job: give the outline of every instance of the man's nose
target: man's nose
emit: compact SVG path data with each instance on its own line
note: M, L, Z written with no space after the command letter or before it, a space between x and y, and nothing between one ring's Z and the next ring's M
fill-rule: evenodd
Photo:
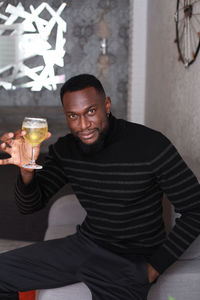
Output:
M89 128L91 126L91 122L87 119L89 118L87 118L83 116L83 117L80 118L80 124L81 130L85 130Z

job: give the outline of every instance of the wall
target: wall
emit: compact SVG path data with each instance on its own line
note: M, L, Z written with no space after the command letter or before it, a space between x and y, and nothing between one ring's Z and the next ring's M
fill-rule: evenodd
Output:
M178 54L175 42L175 28L174 15L176 8L176 1L170 1L150 0L148 4L147 54L146 77L146 94L145 117L145 124L160 131L167 135L175 145L186 161L200 180L200 91L199 87L200 65L200 54L197 60L189 69L185 69L182 63L178 61Z
M129 16L129 0L83 0L67 0L67 6L60 16L67 22L67 33L63 36L66 38L64 64L63 68L56 67L56 74L65 74L67 79L80 73L92 73L101 79L105 87L107 94L111 97L113 104L113 113L119 117L126 117L127 82L128 78L127 70L128 68L128 38ZM25 115L34 115L45 116L49 119L50 129L53 133L53 137L46 145L55 141L59 135L66 134L66 127L65 120L60 106L59 89L54 91L49 91L44 88L39 92L33 92L28 89L18 89L14 91L8 91L0 86L0 134L8 129L13 130L21 125L22 119ZM100 44L100 39L96 32L96 27L103 13L110 30L110 34L108 41L109 67L101 74L101 65L99 64ZM32 5L36 8L44 1L39 0L31 1L29 0L21 1L26 11L30 12L29 6ZM16 6L20 1L12 1L5 0L0 8L0 13L5 14L5 9L9 3ZM63 1L58 1L49 0L48 2L56 11ZM30 59L34 67L38 58L37 57ZM0 18L0 23L6 22ZM48 147L43 148L44 153ZM57 107L52 110L51 107ZM11 116L15 116L14 120Z

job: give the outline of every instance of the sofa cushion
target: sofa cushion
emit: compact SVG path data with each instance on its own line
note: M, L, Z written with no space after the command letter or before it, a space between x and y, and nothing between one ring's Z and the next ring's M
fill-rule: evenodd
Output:
M68 224L70 225L62 225L52 226L48 227L48 228L45 234L44 240L48 240L60 238L73 234L76 232L76 225L72 224Z
M199 300L200 298L199 269L200 271L200 260L194 259L195 260L181 261L179 260L166 270L160 277L156 283L150 290L148 297L148 300L167 300L169 296L173 297L177 300Z
M185 252L181 255L180 260L185 260L192 259L197 258L195 259L200 259L200 236L198 236L198 237L189 247Z
M87 286L83 283L76 283L74 284L59 288L45 290L41 290L37 291L37 293L36 300L57 300L55 299L62 300L92 300L92 296L90 291Z
M15 240L4 239L0 239L0 253L6 252L12 250L26 246L27 246L34 243L34 242L23 241Z
M178 300L189 300L187 299L195 300L199 300L200 291L199 278L200 260L195 260L193 261L178 261L174 264L162 275L161 275L156 284L152 286L148 295L148 300L167 300L169 295ZM46 290L42 290L37 292L37 300L53 300L57 299L62 300L92 300L90 291L84 283L78 283L59 288Z
M77 198L74 194L70 194L62 197L55 201L50 210L48 220L48 226L64 225L71 224L81 224L83 221L86 215L86 211L84 209L80 204Z

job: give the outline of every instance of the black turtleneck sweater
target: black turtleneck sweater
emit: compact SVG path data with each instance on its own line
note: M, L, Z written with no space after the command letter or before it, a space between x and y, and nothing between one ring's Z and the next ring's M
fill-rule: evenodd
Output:
M81 204L87 212L87 216L80 228L83 234L100 245L112 251L123 255L140 254L148 256L150 263L160 274L177 259L199 234L200 230L200 187L197 180L168 139L160 133L144 126L117 119L111 116L109 129L102 148L93 154L87 155L82 152L72 134L67 135L59 139L54 145L50 146L48 155L41 171L36 172L33 180L28 186L24 186L19 175L16 187L16 198L18 207L22 213L27 214L41 209L56 192L66 183L70 183ZM176 211L181 214L169 235L166 237L162 215L162 203L163 193L166 193L169 199L174 206Z

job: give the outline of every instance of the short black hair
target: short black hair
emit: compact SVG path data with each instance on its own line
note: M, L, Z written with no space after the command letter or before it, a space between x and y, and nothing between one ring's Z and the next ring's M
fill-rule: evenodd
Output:
M82 74L75 76L66 81L61 88L60 93L60 97L63 104L63 95L67 92L71 92L81 90L89 87L93 87L97 90L96 91L105 96L106 96L105 91L101 83L94 75L88 74Z

